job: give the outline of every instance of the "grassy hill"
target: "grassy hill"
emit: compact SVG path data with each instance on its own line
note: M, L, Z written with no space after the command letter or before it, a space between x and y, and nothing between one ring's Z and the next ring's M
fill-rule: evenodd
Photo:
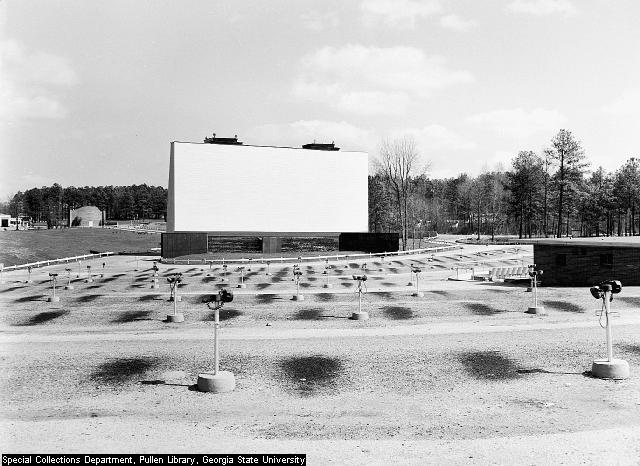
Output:
M111 229L91 228L72 228L70 229L17 231L13 230L0 232L0 262L6 266L79 255L88 254L91 250L104 252L109 251L116 252L148 252L150 248L160 247L160 234L143 234L135 232Z

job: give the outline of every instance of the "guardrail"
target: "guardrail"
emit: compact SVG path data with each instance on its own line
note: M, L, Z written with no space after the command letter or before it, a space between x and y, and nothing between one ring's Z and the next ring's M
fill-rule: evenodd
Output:
M70 257L58 259L47 260L24 264L9 266L3 268L3 271L7 271L23 269L30 268L37 268L62 263L75 262L79 260L91 259L114 255L114 252L105 252L101 253L89 254L83 255Z
M335 260L335 261L351 259L358 259L380 257L390 257L417 254L443 252L462 248L462 246L447 242L440 242L438 246L411 250L379 253L351 254L342 254L322 255L301 257L272 257L268 258L262 257L256 258L224 259L168 259L162 258L160 262L166 264L178 265L183 264L187 265L208 264L231 264L238 263L242 264L253 263L265 264L267 262L273 263L296 262L317 262Z

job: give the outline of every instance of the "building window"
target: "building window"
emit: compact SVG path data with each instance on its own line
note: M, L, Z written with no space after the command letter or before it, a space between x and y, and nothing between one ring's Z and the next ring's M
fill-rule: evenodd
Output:
M567 264L567 254L557 254L556 257L556 266L566 266Z
M613 266L613 254L611 253L607 253L603 254L600 254L600 266Z

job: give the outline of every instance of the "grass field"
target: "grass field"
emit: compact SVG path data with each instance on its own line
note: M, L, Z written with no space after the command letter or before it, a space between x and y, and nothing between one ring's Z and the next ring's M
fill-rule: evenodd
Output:
M240 277L235 267L230 267L226 283L221 267L160 265L160 289L151 289L151 259L142 260L135 272L135 257L107 257L104 271L97 262L94 271L105 275L89 283L72 273L73 290L59 290L60 303L49 303L48 271L64 272L64 265L33 271L33 284L25 284L26 271L7 272L0 287L0 395L0 440L3 451L92 452L307 452L309 464L633 464L640 456L640 287L625 287L612 304L622 316L614 321L614 354L629 361L632 377L623 381L598 380L588 375L592 360L605 355L605 333L594 314L600 305L585 288L541 288L539 297L549 313L545 317L523 314L532 298L524 283L446 281L456 263L476 257L486 267L515 265L531 260L531 247L512 248L467 246L461 251L438 253L432 261L426 256L371 262L363 306L371 318L367 322L347 319L358 305L351 273L361 268L361 261L337 262L330 278L333 288L324 289L324 262L303 264L302 301L291 300L296 288L291 279L291 265L271 265L272 277L261 264L245 274L246 289L235 289ZM197 375L213 366L212 313L201 301L224 286L234 291L236 298L221 311L221 369L233 371L238 385L233 392L219 395L195 391ZM181 325L162 322L173 309L165 276L174 272L184 273L178 308L187 319ZM409 266L413 261L426 267L420 282L425 298L411 297Z
M16 231L12 230L0 232L0 262L6 266L87 254L92 250L103 252L148 252L150 248L160 247L160 235L133 232L113 229L91 228L72 228L64 229Z

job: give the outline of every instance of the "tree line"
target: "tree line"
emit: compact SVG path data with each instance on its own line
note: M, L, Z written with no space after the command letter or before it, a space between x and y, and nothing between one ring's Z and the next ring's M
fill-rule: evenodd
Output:
M419 154L414 141L408 137L382 143L374 176L369 176L369 227L372 232L399 231L404 245L408 238L422 237L428 231L474 235L480 240L480 235L516 235L523 237L626 235L636 235L640 230L640 159L633 157L611 173L601 167L591 171L580 141L568 130L560 129L542 153L524 149L514 156L507 170L486 171L474 177L464 173L452 178L438 179L429 178L418 166Z
M165 219L167 206L167 188L143 185L122 186L76 187L72 186L64 187L56 183L49 187L34 188L14 194L6 203L0 205L0 211L6 212L15 217L20 216L27 217L36 222L47 222L48 226L68 225L70 210L89 205L98 207L105 212L105 220Z
M542 152L523 150L515 154L507 170L486 171L474 177L464 173L452 178L430 178L419 165L419 153L414 140L408 137L382 142L374 174L369 176L369 232L400 232L404 246L409 238L421 238L429 232L480 235L517 235L521 237L635 235L640 231L640 159L631 156L620 168L610 172L601 167L591 171L581 144L570 131L561 128ZM6 203L0 203L0 211L54 225L68 224L69 210L93 204L105 212L106 220L166 219L167 189L144 184L128 186L65 187L55 184L49 187L35 188L14 194Z

